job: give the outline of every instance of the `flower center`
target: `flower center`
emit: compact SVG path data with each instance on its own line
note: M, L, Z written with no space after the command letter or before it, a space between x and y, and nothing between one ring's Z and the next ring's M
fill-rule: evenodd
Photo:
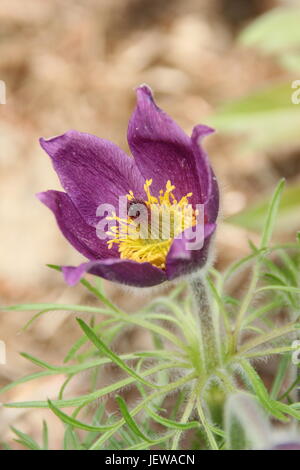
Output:
M168 180L165 190L160 190L158 198L152 195L150 189L152 183L152 179L146 181L144 188L146 196L145 200L136 199L132 191L126 196L128 201L127 206L127 214L126 218L119 217L115 214L107 217L107 220L113 220L117 221L117 225L113 226L107 234L113 237L107 242L110 249L115 244L117 244L121 258L133 260L137 262L148 262L161 269L165 268L166 257L174 238L180 234L186 229L196 225L197 212L189 203L188 199L192 196L192 192L187 194L177 201L173 193L175 186Z

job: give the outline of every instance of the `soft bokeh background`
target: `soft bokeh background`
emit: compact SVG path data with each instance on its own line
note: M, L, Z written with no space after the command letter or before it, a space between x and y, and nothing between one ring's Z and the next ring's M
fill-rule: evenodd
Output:
M299 225L300 177L300 107L291 103L291 82L300 78L300 38L287 40L293 28L290 21L286 21L286 31L280 24L275 35L266 27L240 35L261 15L279 6L292 9L299 2L268 0L51 0L0 0L0 80L5 81L7 89L6 104L0 105L0 301L1 305L32 301L71 302L92 302L81 288L66 288L60 275L46 267L46 263L61 264L75 264L83 260L66 242L57 228L51 213L35 199L34 193L43 190L61 188L48 158L39 147L38 138L60 134L71 128L92 133L115 142L127 150L126 133L128 119L135 103L134 87L145 82L150 85L160 106L173 116L188 133L196 123L215 124L219 132L205 142L222 189L222 226L219 230L217 244L217 264L220 268L247 252L247 236L250 229L252 240L257 240L264 205L279 177L286 176L289 187L277 232L278 238L293 239ZM20 331L31 314L0 312L0 338L7 344L7 365L0 365L0 386L36 369L18 354L25 351L57 365L79 333L73 315L62 312L45 315L26 332ZM8 426L13 425L39 439L42 417L47 416L52 436L51 448L58 448L63 430L57 419L46 411L12 410L0 410L0 441L13 438ZM60 380L55 376L13 390L5 396L5 400L14 401L45 398L56 393ZM147 293L141 297L129 296L116 286L106 283L106 291L129 311L147 300ZM141 332L133 332L118 345L118 350L125 351L142 342ZM73 393L84 390L85 378L81 377L74 385Z

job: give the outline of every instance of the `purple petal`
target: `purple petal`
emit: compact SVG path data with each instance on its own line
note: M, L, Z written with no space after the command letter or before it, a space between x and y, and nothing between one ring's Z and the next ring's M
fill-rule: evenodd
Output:
M166 279L165 272L154 266L149 263L138 263L132 260L118 259L108 259L101 261L93 261L86 263L84 263L77 267L66 266L62 268L65 279L69 285L73 285L77 283L85 273L89 273L113 282L117 282L125 285L139 287L151 287L163 283Z
M164 189L167 181L170 180L176 187L175 196L179 198L190 192L194 193L190 201L195 204L202 202L201 190L198 178L198 171L192 147L192 141L175 122L155 104L151 91L147 86L142 86L137 89L137 105L130 120L128 128L128 142L137 165L143 177L148 179L153 178L153 182L151 188L154 194L158 194L160 189Z
M291 442L280 443L272 447L270 450L300 450L300 441L289 441Z
M219 209L219 191L217 181L209 162L207 154L202 147L201 144L202 139L215 131L213 129L204 125L198 125L193 130L191 138L194 153L196 161L202 196L202 200L205 205L205 211L208 223L214 223L217 217Z
M96 233L96 229L86 223L68 195L63 192L50 190L48 191L37 194L38 199L48 207L54 213L58 225L66 239L82 254L89 259L95 259L118 256L117 250L113 248L109 251L106 241L98 238Z
M207 217L207 222L209 223L213 223L216 221L219 211L219 189L217 179L212 169L211 171L211 175L212 181L211 192L209 197L205 205L205 213Z
M144 195L143 187L144 181L132 158L125 154L120 148L108 141L86 133L80 133L76 131L70 131L62 135L46 140L40 139L41 146L51 157L55 169L65 190L86 221L90 224L95 226L99 219L95 216L98 206L103 203L112 204L118 210L118 197L127 194L131 189L138 198Z
M168 280L172 280L180 276L190 274L202 268L207 263L209 252L211 238L216 228L216 224L206 224L204 228L204 239L202 239L201 248L192 250L188 248L189 244L194 241L191 235L196 229L201 230L201 226L196 226L186 230L183 234L182 238L174 240L167 256L166 268L166 272Z

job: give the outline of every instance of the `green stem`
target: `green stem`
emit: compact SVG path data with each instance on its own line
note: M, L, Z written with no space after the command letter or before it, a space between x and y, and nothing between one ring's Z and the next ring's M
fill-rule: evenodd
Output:
M193 391L190 396L186 406L184 412L180 421L182 423L187 423L192 412L194 408L195 400L195 394ZM182 434L182 430L180 430L175 433L172 445L171 450L177 450L180 438Z
M200 420L205 430L211 449L215 450L219 450L219 449L218 445L210 428L210 425L206 417L202 407L201 400L201 390L200 386L196 386L197 393L197 409Z
M281 327L275 328L274 330L256 337L246 343L239 349L238 354L240 356L252 349L269 342L280 337L291 333L297 331L297 327L295 323L291 322Z
M167 385L164 388L149 395L138 405L132 410L130 412L131 417L133 417L140 412L144 410L146 404L157 398L164 394L165 396L172 391L176 390L180 387L191 381L196 377L195 373L192 373L182 378L177 381ZM116 425L114 429L105 433L96 440L89 450L95 450L100 448L107 440L126 423L123 417Z
M253 268L253 272L250 284L246 294L242 302L238 315L235 328L233 335L232 342L231 352L234 353L236 352L238 344L239 335L244 318L245 315L253 299L256 289L257 284L259 279L259 262L256 262Z
M121 310L112 303L100 290L95 287L85 279L83 279L80 281L82 285L83 285L92 293L103 303L108 307L114 311L118 313L121 313Z
M208 294L206 282L203 277L191 280L191 287L195 302L195 306L197 310L200 327L202 342L202 346L207 373L214 369L218 364L218 351L215 327L214 324L212 307Z

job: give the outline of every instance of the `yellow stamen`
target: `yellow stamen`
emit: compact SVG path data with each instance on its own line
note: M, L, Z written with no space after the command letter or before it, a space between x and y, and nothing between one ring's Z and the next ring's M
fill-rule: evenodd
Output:
M152 195L150 189L152 183L152 179L145 181L144 190L147 198L141 202L134 197L134 193L131 190L127 196L129 203L136 204L141 204L145 210L137 218L130 216L124 218L118 217L115 213L106 220L116 220L118 225L111 227L108 233L112 238L107 242L109 248L112 248L113 244L117 244L121 259L130 259L140 263L144 262L148 262L164 270L167 255L174 237L178 235L186 229L191 227L196 224L197 211L190 206L188 199L192 196L192 192L187 194L177 201L173 193L176 187L167 181L165 190L160 190L158 198Z

